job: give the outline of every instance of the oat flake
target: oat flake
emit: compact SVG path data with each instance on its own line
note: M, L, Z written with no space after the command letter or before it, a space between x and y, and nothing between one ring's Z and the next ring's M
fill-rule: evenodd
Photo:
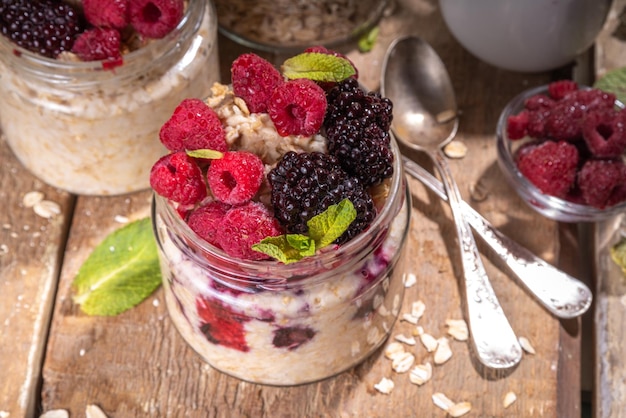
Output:
M23 197L23 198L22 202L25 207L30 208L44 199L44 194L40 191L33 191L26 193Z
M46 412L39 416L39 418L69 418L69 414L67 410L60 409L56 409L54 410L50 410ZM1 414L0 417L2 416Z
M86 407L86 418L108 418L104 412L98 406L94 404L91 404Z
M407 274L404 278L404 284L405 288L409 288L415 285L417 281L416 276L415 274L411 273L409 274Z
M521 346L524 351L530 354L535 354L535 350L531 343L530 342L526 337L519 337L519 339L518 340Z
M403 334L399 334L394 337L396 341L412 346L416 344L416 341L414 337L410 336L408 337Z
M428 352L432 352L436 350L438 346L438 340L436 339L431 335L426 333L419 334L420 340Z
M451 407L447 411L450 416L456 418L456 417L460 417L466 414L471 411L472 406L471 403L467 402L460 402L455 404Z
M462 142L457 140L453 140L444 147L444 153L450 158L456 159L460 159L465 157L467 153L467 146Z
M517 399L517 397L515 393L511 391L507 393L506 393L503 399L503 404L504 408L507 408L513 404Z
M404 373L409 371L415 360L415 358L413 354L406 352L399 354L393 358L392 363L392 369L397 373Z
M404 347L401 343L397 342L390 342L386 347L384 351L384 354L386 358L393 360L396 356L401 354L405 352L405 348Z
M448 334L452 336L455 339L459 341L464 341L468 340L469 336L469 332L467 324L464 319L446 319L446 325L448 328Z
M430 362L426 362L425 364L420 364L415 366L411 371L409 375L409 380L416 385L421 386L432 378L432 366Z
M452 352L449 343L449 339L442 337L437 340L437 347L434 356L434 360L435 364L439 365L444 363L448 361L452 356Z
M46 200L42 200L34 205L33 208L34 212L40 217L48 219L52 218L57 215L61 214L61 209L58 203L52 201Z
M441 409L445 411L447 411L452 407L453 407L455 403L451 400L444 394L440 392L439 392L432 394L432 400L435 405Z
M390 394L394 388L394 382L390 379L383 377L380 381L380 382L374 385L374 388L381 393L386 394Z

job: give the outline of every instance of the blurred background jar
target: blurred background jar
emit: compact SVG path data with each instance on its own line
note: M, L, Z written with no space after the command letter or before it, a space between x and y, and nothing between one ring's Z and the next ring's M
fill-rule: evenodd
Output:
M603 26L611 6L612 0L438 0L445 23L456 39L472 54L490 64L504 69L522 72L538 72L552 70L568 64L592 45Z
M215 0L220 29L223 35L240 44L256 50L274 53L292 54L300 52L308 46L321 45L331 48L353 41L369 31L377 24L390 0L257 0L253 2L245 0Z
M54 59L33 53L17 46L4 36L0 36L0 125L10 147L22 164L36 176L48 184L77 194L96 195L115 195L149 188L149 174L152 164L166 152L159 140L159 129L185 97L208 97L212 83L219 80L219 62L217 44L217 18L212 3L208 0L189 1L180 23L168 34L122 56L124 61L111 65L106 61L75 61Z

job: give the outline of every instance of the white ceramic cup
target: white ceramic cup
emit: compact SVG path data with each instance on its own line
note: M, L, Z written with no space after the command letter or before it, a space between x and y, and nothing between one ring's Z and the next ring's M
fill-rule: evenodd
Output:
M539 72L555 69L567 64L590 47L603 26L611 6L612 0L439 0L442 15L446 24L454 36L469 52L486 62L497 67L520 72Z

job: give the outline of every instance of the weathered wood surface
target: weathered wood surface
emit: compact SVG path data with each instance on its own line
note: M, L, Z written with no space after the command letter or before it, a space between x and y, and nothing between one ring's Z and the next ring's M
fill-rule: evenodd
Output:
M531 299L509 276L487 248L481 247L492 284L517 334L531 339L537 354L525 356L518 367L505 373L486 372L476 365L466 343L452 341L453 357L448 363L434 368L433 380L421 387L409 383L408 376L393 374L388 360L377 354L353 370L319 383L287 388L269 387L242 382L211 369L180 338L168 317L160 290L139 306L114 318L85 317L72 302L71 281L94 246L118 226L117 214L133 219L149 215L149 191L119 197L97 198L73 197L42 185L25 173L2 143L0 174L2 201L9 205L2 213L1 243L8 242L8 252L0 254L1 299L0 310L0 369L5 377L0 385L0 409L12 417L31 416L40 391L41 401L36 412L60 408L70 411L72 417L83 416L87 404L97 404L111 417L148 416L222 417L231 416L269 417L364 416L446 416L432 403L431 394L441 391L454 400L472 402L472 416L525 416L570 417L579 415L578 351L575 342L580 332L578 320L561 324ZM435 0L399 3L396 9L382 21L379 42L371 53L348 52L360 69L362 83L371 88L377 88L383 52L394 37L404 34L419 34L433 45L449 68L462 114L458 139L470 147L465 159L451 161L451 169L458 179L463 196L496 226L549 261L557 262L558 226L529 210L503 180L496 163L494 127L502 106L520 90L549 81L551 74L525 75L499 70L474 59L454 41L442 22ZM463 317L459 283L459 259L449 209L417 181L409 179L414 201L406 272L416 274L419 284L407 290L403 311L407 311L414 300L422 299L428 307L420 325L437 337L445 334L444 320ZM23 193L38 187L63 207L63 216L45 222L20 206ZM389 396L378 393L372 387L383 377L392 377L397 386ZM42 371L40 367L52 298L56 297ZM46 226L33 246L23 227L27 223L32 230ZM221 43L224 71L236 51ZM505 410L501 401L508 391L516 392L518 401ZM419 344L414 350L418 363L433 359ZM392 334L412 332L409 324L399 321ZM26 316L22 294L38 312L32 317ZM422 155L416 155L420 162L430 165ZM31 280L19 276L24 269Z
M595 226L595 233L592 237L595 245L594 252L596 262L594 268L596 281L594 323L595 327L594 340L595 349L593 361L594 367L594 416L598 418L622 417L626 408L626 380L624 372L626 368L626 331L623 324L626 319L626 277L610 259L610 249L626 232L626 218L622 215ZM609 71L626 66L626 21L624 20L625 0L615 0L612 12L597 42L596 53L596 76L601 77Z

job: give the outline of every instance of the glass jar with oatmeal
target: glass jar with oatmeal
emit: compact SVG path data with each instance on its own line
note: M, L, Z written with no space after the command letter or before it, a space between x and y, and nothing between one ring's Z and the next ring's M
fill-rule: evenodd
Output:
M216 0L215 3L221 32L227 37L248 47L267 52L282 53L298 52L307 47L315 45L323 45L329 48L334 48L346 42L356 39L376 25L390 0L259 0L252 2L241 0Z
M316 381L338 374L364 361L386 340L399 314L404 293L403 274L403 256L409 224L411 202L396 143L392 140L392 149L395 156L393 176L388 184L388 193L375 219L366 231L347 243L291 264L283 264L277 261L250 261L235 259L198 237L188 226L168 200L155 194L152 217L159 251L166 301L170 317L181 335L196 352L216 369L246 381L274 385L293 385Z
M182 99L189 97L206 97L214 81L219 81L219 68L217 46L217 20L213 4L208 0L189 1L179 25L169 34L123 56L123 64L109 68L100 61L79 62L47 58L30 52L17 46L0 35L0 125L9 145L19 160L35 175L48 184L77 194L96 195L116 195L148 188L150 169L155 160L166 152L158 139L159 129Z

